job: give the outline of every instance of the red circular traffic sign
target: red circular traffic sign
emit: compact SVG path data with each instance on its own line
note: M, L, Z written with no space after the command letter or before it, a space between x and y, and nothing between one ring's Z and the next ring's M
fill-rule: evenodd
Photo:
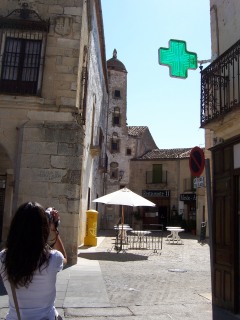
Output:
M193 176L198 177L201 175L204 169L205 164L205 160L204 153L202 149L198 147L194 147L191 151L189 160L189 164L190 170Z

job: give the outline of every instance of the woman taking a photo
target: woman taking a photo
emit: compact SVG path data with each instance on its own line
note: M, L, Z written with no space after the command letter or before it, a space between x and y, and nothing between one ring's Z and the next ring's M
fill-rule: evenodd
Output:
M6 248L0 252L0 273L9 297L9 312L5 320L39 320L45 319L52 320L61 318L54 306L54 302L56 297L56 277L58 272L62 270L63 266L67 261L66 253L58 232L56 227L59 220L58 211L51 207L50 213L46 213L42 206L35 202L28 202L21 205L18 209L12 220L6 244ZM18 308L14 299L15 292L18 306Z

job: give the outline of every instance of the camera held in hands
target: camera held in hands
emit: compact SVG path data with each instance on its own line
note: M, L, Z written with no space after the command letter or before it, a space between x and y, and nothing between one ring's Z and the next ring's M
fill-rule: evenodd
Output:
M53 223L54 224L56 229L57 229L60 223L60 219L57 211L54 207L48 207L45 211L48 217L49 221L49 223Z

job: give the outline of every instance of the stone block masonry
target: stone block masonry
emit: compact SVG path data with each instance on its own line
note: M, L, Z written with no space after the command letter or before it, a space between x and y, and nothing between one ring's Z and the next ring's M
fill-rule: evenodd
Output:
M41 201L42 206L55 206L60 212L63 221L67 221L68 217L75 220L71 227L71 232L67 231L70 228L61 223L61 233L64 240L70 263L75 263L77 258L78 234L78 220L80 201L81 167L82 163L83 143L83 135L81 127L74 123L52 122L31 122L31 121L22 126L22 132L21 151L19 167L19 201Z

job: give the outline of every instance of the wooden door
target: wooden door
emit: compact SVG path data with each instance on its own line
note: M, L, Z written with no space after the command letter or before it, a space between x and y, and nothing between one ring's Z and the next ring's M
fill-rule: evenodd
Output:
M0 187L0 243L2 240L2 235L3 223L4 207L5 193L5 189Z
M234 199L233 154L233 150L232 146L222 146L213 150L213 227L213 268L212 272L213 282L212 281L213 304L236 313L237 306L236 303L236 267L237 263L236 254L236 239L237 229Z

